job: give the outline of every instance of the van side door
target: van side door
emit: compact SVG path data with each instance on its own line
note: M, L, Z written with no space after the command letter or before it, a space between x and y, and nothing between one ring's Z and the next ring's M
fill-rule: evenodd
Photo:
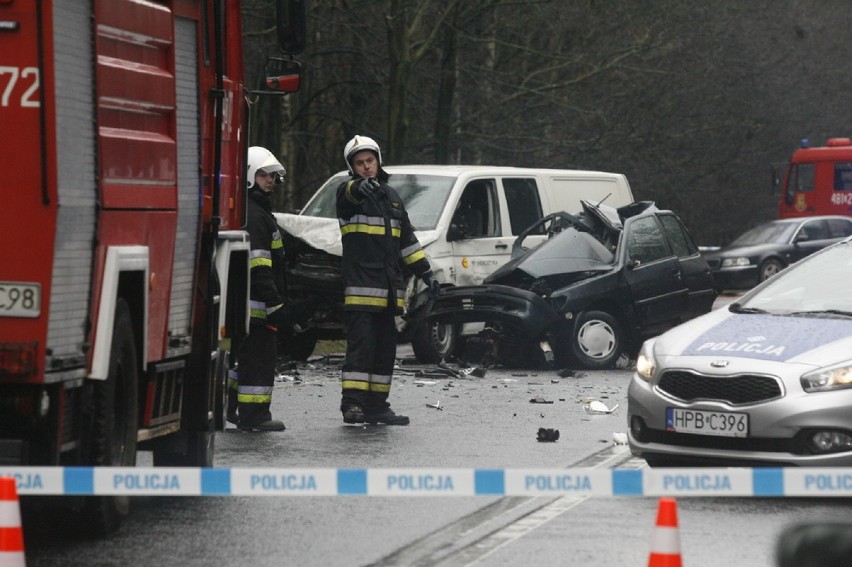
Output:
M480 285L485 277L507 262L510 257L512 238L505 235L496 178L473 179L467 183L462 192L452 216L447 238L452 248L456 285Z

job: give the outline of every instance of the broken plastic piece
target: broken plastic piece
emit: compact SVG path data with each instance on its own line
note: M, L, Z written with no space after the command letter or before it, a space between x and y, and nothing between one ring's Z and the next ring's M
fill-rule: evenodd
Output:
M486 370L482 368L478 367L472 367L470 368L465 368L461 370L461 373L466 376L480 377L484 377L486 374Z
M610 414L616 410L619 404L617 404L611 408L609 408L602 402L598 400L591 400L588 404L584 405L584 409L587 413L606 414Z
M530 403L545 404L551 404L554 402L545 399L539 396L534 398L530 399Z
M428 404L427 402L426 406L437 410L442 411L443 409L440 404L440 400L438 400L437 403L433 404Z
M614 432L612 438L613 443L616 445L624 445L628 444L628 438L626 433L620 432Z
M540 442L556 442L559 438L559 432L557 429L545 428L538 428L537 439Z

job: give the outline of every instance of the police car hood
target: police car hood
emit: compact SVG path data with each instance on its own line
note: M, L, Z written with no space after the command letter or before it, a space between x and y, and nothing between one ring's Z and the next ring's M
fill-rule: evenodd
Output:
M725 306L674 328L657 338L654 347L654 356L666 358L666 366L681 365L688 367L695 365L689 360L698 357L708 357L721 360L738 360L757 369L769 362L796 364L818 367L850 360L852 356L852 319L744 313L733 313Z
M336 256L342 256L342 248L339 224L337 219L285 213L273 213L280 228L292 236L300 239L312 247ZM423 247L437 240L439 231L433 230L415 231L416 236Z

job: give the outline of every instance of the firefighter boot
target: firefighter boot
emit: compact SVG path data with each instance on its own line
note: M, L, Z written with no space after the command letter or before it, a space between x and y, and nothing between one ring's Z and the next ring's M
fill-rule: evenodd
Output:
M257 423L239 423L238 428L243 431L256 432L261 432L282 431L286 429L285 425L279 420L270 419L265 421Z
M408 416L394 414L396 413L389 408L380 413L366 415L365 420L368 424L375 425L379 423L390 425L407 425L411 422Z
M344 422L348 424L359 424L365 422L365 415L362 407L356 404L350 404L342 410Z

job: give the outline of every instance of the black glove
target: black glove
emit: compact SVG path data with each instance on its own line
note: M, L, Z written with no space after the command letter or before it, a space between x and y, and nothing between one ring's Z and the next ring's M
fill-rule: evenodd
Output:
M431 271L423 275L423 280L427 287L430 299L435 299L439 296L441 292L441 288L440 284L436 278Z
M356 188L357 192L361 195L362 198L367 198L371 195L375 197L382 193L382 189L380 183L373 178L365 178L358 182Z
M290 322L290 310L285 302L275 307L274 311L267 313L267 323L277 328L282 328L287 326Z

